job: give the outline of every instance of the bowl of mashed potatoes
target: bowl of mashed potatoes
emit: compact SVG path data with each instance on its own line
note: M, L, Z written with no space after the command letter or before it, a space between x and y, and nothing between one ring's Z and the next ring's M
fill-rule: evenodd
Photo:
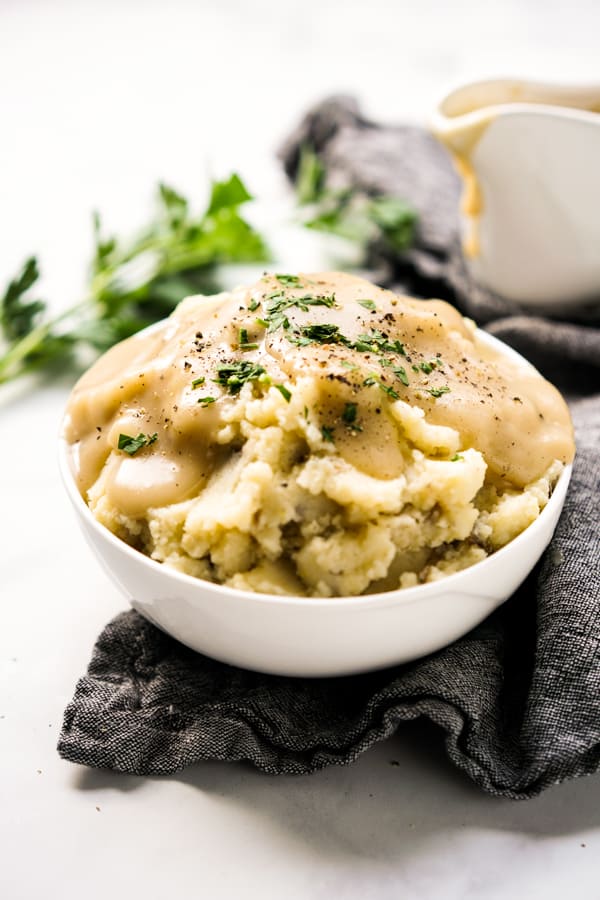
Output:
M65 483L90 542L135 608L160 627L195 650L232 664L281 675L341 675L399 663L430 653L468 631L510 595L535 564L550 539L564 501L575 447L568 409L558 391L514 351L479 330L446 302L401 297L349 274L265 275L258 283L211 297L189 297L165 320L109 350L76 384L68 404L61 443L61 465Z

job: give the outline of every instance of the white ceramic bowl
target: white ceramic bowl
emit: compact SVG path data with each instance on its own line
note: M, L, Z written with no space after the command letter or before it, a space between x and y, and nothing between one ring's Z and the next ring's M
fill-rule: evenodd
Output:
M150 559L120 540L96 520L78 492L73 476L69 446L62 438L60 444L60 467L64 483L86 537L110 576L124 593L134 609L170 635L199 652L233 665L279 675L304 676L339 676L392 666L429 654L461 637L503 603L528 575L550 541L563 506L572 468L566 466L544 511L521 535L482 562L439 581L407 589L358 597L326 598L285 597L241 591L193 578ZM482 340L527 365L525 360L504 344L483 333Z

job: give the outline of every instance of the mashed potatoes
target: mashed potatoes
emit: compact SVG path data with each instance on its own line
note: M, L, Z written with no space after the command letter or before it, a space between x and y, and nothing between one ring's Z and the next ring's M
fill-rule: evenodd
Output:
M478 339L475 328L446 303L400 297L347 274L273 275L227 294L186 299L168 320L110 350L78 383L69 402L65 435L72 444L79 487L97 519L122 539L157 560L196 577L258 592L333 596L386 590L431 581L470 566L514 538L539 515L564 464L571 460L574 450L569 413L558 392L534 370L490 349Z

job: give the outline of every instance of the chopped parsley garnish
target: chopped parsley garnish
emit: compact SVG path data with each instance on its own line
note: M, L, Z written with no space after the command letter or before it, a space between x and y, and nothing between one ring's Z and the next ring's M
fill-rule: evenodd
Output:
M354 371L358 369L358 366L346 360L341 360L340 365L346 369Z
M390 386L386 384L375 375L369 375L363 382L363 386L371 386L378 385L382 391L395 400L400 399L400 395Z
M423 362L419 364L419 366L420 370L426 374L429 374L433 371L434 367L431 363Z
M192 388L195 388L205 383L205 378L204 376L200 376L192 381Z
M443 386L439 388L426 389L426 392L435 398L438 398L444 394L450 392L450 388L447 386Z
M390 386L386 385L380 381L379 384L380 388L393 399L396 400L400 399L400 395Z
M245 383L266 380L261 377L266 375L266 371L262 366L246 361L238 361L225 366L218 367L216 371L217 376L213 381L219 384L223 387L231 394L238 394Z
M282 327L286 330L290 328L289 320L286 315L287 310L296 307L307 313L310 306L324 306L328 308L336 308L335 295L314 295L308 294L297 297L287 297L283 291L270 293L266 299L266 304L264 304L265 314L259 322L271 332L275 331Z
M248 305L248 310L252 312L253 312L259 307L260 303L256 298L253 298L249 304Z
M215 402L216 402L216 398L211 396L206 396L198 399L198 403L203 407L205 407Z
M248 339L248 332L246 328L241 328L239 332L239 339L238 341L239 349L244 352L257 349L259 345L254 342L250 342Z
M452 462L463 460L465 458L459 453L455 453L455 454L451 459Z
M158 438L156 431L153 435L148 435L141 433L135 437L121 433L118 439L118 449L121 450L131 456L135 455L141 448L153 444Z
M358 404L354 402L347 402L341 417L347 428L355 432L362 432L362 428L356 421L358 408Z
M342 416L343 421L347 424L351 424L355 422L357 416L358 404L354 402L347 402L343 411Z
M409 382L407 374L404 368L400 366L392 368L393 373L397 376L404 386L408 386Z
M301 280L298 276L287 274L275 274L275 277L282 285L291 287L295 286L299 286L301 284Z
M370 299L363 299L357 301L359 305L370 311L376 311L376 305L374 301Z
M306 326L301 329L302 336L310 342L323 343L345 343L344 336L340 333L339 326L332 324L315 324Z
M368 334L363 334L359 335L357 340L350 345L354 349L360 352L371 352L375 353L388 352L392 352L406 357L404 344L398 340L393 341L389 341L383 333L373 328Z
M324 441L329 442L333 442L334 438L334 428L327 426L322 426L321 431L322 437Z
M274 386L281 394L288 403L290 402L292 395L291 391L282 384L280 383L276 383L272 385Z

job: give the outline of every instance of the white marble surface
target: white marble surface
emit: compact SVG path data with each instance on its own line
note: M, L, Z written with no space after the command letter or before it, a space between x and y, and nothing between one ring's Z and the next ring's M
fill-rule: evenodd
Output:
M534 801L519 804L486 797L446 762L437 733L412 727L364 755L355 765L305 778L267 778L242 765L204 764L173 778L138 779L88 771L62 762L54 751L63 708L87 662L96 634L124 604L83 544L57 479L54 439L68 388L66 384L10 388L0 396L0 499L2 626L0 630L0 896L8 900L183 897L330 898L529 898L600 898L600 778L558 786ZM449 82L489 74L521 72L556 78L597 77L598 2L411 2L308 0L117 2L0 0L0 282L33 250L42 256L45 289L57 308L76 298L84 279L91 208L100 206L112 227L127 228L142 218L153 184L160 176L201 199L207 173L239 168L264 201L254 216L269 224L281 259L294 269L311 265L317 251L311 241L285 226L284 186L272 161L272 150L306 104L332 89L356 92L372 116L423 118Z

